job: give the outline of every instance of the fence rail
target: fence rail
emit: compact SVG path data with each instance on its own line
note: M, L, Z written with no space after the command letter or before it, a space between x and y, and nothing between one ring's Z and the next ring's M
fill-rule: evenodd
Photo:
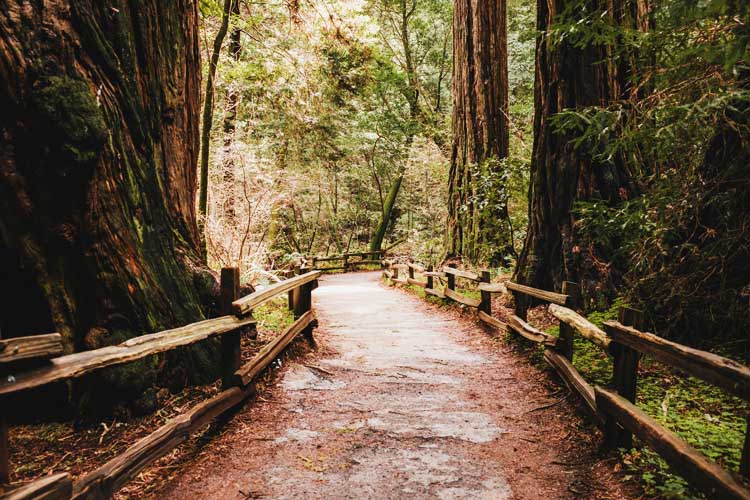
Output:
M386 251L380 250L381 251L358 252L347 252L339 255L327 256L305 256L304 260L306 267L323 271L346 271L354 270L361 266L366 265L381 264L386 255ZM318 265L322 262L335 262L340 260L342 265L335 265L331 266L327 265L323 267Z
M188 439L190 435L241 403L254 393L254 380L289 344L297 335L302 334L312 341L312 330L317 324L312 307L311 293L316 287L321 271L311 271L239 298L239 268L223 268L221 274L221 317L198 322L182 327L137 337L115 346L47 359L58 353L59 334L3 340L0 352L0 366L5 374L0 382L0 500L63 499L107 499L146 467ZM99 370L202 341L220 335L222 343L221 373L222 391L171 420L100 467L73 482L68 474L55 474L22 484L9 484L10 471L7 424L2 411L4 399L9 394L30 389L53 382L74 378ZM295 322L257 354L245 365L241 367L241 329L255 324L252 314L253 310L284 292L289 295L289 308L293 311ZM16 362L21 359L28 360L32 352L40 356L34 360L40 365L28 370ZM24 356L1 355L9 349Z
M48 359L53 357L62 355L63 351L62 336L58 333L47 334L6 339L0 339L0 365L32 359L38 360L43 359Z
M427 294L466 305L478 310L477 318L492 328L517 334L545 347L544 358L571 390L579 395L585 406L603 430L605 445L611 447L631 447L633 434L658 453L694 487L706 493L713 499L748 500L750 492L731 475L648 416L635 406L638 364L641 355L650 355L659 361L717 386L745 400L750 402L750 368L729 359L672 342L641 330L643 322L642 312L622 307L618 321L604 322L604 331L574 310L580 305L578 284L565 282L560 293L543 290L511 282L491 283L487 270L477 274L450 265L435 273L430 265L421 273L427 280L424 285ZM589 384L573 365L573 338L576 333L594 343L614 359L611 390ZM555 337L532 326L525 320L531 299L547 303L549 312L559 321L560 335ZM517 308L506 322L492 315L491 297L493 293L512 293ZM409 280L398 279L401 266L385 261L383 276L394 283L409 284L415 279L414 270L423 266L407 265ZM471 299L456 292L456 277L476 282L482 300ZM749 420L739 473L750 480L750 424ZM447 283L442 290L434 285L436 279L444 279Z

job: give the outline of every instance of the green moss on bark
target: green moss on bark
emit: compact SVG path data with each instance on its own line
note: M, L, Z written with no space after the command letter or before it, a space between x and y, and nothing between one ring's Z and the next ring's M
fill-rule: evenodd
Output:
M51 77L39 83L33 94L32 100L40 124L48 134L43 142L55 145L62 155L61 162L72 165L89 164L96 159L106 139L106 127L103 114L88 84L81 80L65 77Z

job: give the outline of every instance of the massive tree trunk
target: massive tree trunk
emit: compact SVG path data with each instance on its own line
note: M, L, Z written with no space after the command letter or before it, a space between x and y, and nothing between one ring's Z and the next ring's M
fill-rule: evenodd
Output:
M538 1L537 12L537 27L541 35L537 38L536 61L534 137L529 194L529 226L523 250L519 258L516 275L518 281L538 288L560 290L563 281L581 282L585 299L598 300L611 287L612 271L610 264L612 249L606 248L598 242L585 240L577 235L576 216L571 210L576 202L597 199L614 206L638 193L631 166L622 158L616 157L606 161L594 161L595 153L601 152L601 145L586 145L578 149L573 145L574 133L556 130L551 121L558 112L596 106L606 106L616 100L628 98L631 88L629 83L632 69L627 58L621 58L619 66L608 59L612 48L604 45L575 47L566 39L553 43L548 33L554 30L556 19L567 9L570 16L584 15L599 18L591 12L604 11L618 13L612 21L621 26L627 24L644 30L643 19L633 17L649 15L644 1L638 0L635 11L624 8L628 0L616 0L612 10L605 1L596 2L576 0Z
M447 252L449 256L459 256L475 262L482 248L491 249L491 259L501 253L510 239L508 229L497 222L507 220L507 202L502 193L483 192L479 185L481 176L490 179L501 175L501 159L507 157L509 147L506 18L506 0L454 0L453 81L453 103L452 128L453 140L449 181L449 215L447 239ZM491 198L491 203L483 208L480 200Z
M203 319L203 305L216 280L199 264L199 239L194 208L199 127L198 116L200 74L196 2L189 0L98 1L90 0L33 2L9 0L0 3L0 146L0 272L2 276L0 319L3 337L55 331L62 333L67 352L116 343L126 338Z

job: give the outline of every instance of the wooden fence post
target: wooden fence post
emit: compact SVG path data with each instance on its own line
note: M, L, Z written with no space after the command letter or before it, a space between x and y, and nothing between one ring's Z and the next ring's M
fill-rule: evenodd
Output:
M455 290L455 275L448 273L446 273L447 283L447 288L451 290ZM450 263L447 267L455 268L458 266L454 263Z
M484 312L488 315L492 316L491 293L486 291L481 291L481 301L478 310ZM490 283L490 274L489 270L482 270L480 280L481 283Z
M241 331L238 329L222 335L222 360L221 358L222 387L226 389L232 385L235 371L241 367ZM232 302L239 298L239 285L240 279L239 268L235 267L226 267L221 269L220 282L220 303L221 315L227 315L231 314L232 308Z
M399 279L399 268L394 266L395 265L391 265L390 268L390 270L391 268L393 273L392 280L395 279Z
M572 361L573 357L573 341L575 329L563 321L560 321L559 331L560 331L559 339L557 344L557 348L568 360ZM568 302L566 305L572 309L577 309L580 305L580 290L578 284L565 281L562 286L562 293L569 296Z
M348 270L348 264L349 266L348 259L349 255L346 253L344 253L343 258L343 271L345 274Z
M514 291L510 291L514 299L514 309L515 315L525 321L527 320L527 311L528 307L527 301L530 300L521 293Z
M306 283L294 289L295 290L294 297L294 316L295 320L299 319L304 314L312 309L312 302L311 293L315 285L315 281L314 282ZM315 341L312 336L313 325L311 324L306 327L303 331L304 336L311 342Z
M640 354L631 348L613 341L610 345L610 352L613 357L613 373L612 386L620 395L635 405L636 399L637 373ZM628 449L632 447L632 433L618 425L613 417L608 415L605 419L604 436L606 445L612 447L620 447ZM643 312L638 310L622 307L619 312L618 321L625 326L631 326L639 330L643 328Z
M427 277L427 281L426 288L430 289L434 289L434 279L432 275L428 275ZM431 264L427 266L427 271L432 273L433 269L433 265Z
M287 292L288 298L288 307L289 311L294 309L294 294L296 289L292 289ZM297 265L295 265L293 271L293 275L296 276L301 274L301 266Z
M408 270L408 276L410 279L414 279L415 278L414 269L409 265ZM409 264L412 264L413 264L413 260L411 259L409 259Z

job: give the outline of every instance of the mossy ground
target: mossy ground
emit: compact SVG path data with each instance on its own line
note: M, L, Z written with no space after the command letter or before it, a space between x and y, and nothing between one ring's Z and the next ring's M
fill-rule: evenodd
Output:
M280 332L289 326L294 322L293 312L288 309L288 301L287 294L282 294L265 304L259 307L253 311L253 316L257 322L257 328L260 330L265 330L273 332Z
M745 421L748 410L747 404L719 388L644 356L639 365L636 405L660 423L727 470L738 471L746 426ZM636 447L629 450L621 450L624 463L634 476L643 486L646 493L660 498L692 500L707 498L690 488L684 479L672 473L664 460L648 448L642 447L636 440ZM574 345L574 365L590 383L604 386L611 382L612 361L603 351L592 343L577 336ZM617 303L607 311L591 313L587 318L601 328L603 321L617 318L617 312L621 304Z

